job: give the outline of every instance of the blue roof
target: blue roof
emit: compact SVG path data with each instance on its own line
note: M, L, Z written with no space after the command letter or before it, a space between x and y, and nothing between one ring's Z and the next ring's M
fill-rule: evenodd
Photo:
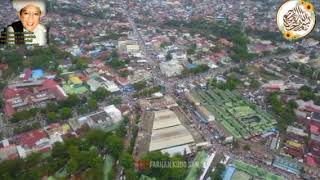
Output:
M277 167L296 174L300 174L300 170L302 169L302 165L297 161L293 159L291 160L286 159L278 156L276 156L273 162L273 166Z
M188 64L187 67L189 69L197 68L199 65L197 64Z
M44 76L44 71L41 69L34 69L36 70L32 70L32 79L36 79L40 78Z
M232 177L236 170L235 167L231 166L228 166L224 173L224 175L223 180L231 180Z
M195 110L194 109L194 114L199 118L201 122L208 123L208 120L205 118L199 113Z

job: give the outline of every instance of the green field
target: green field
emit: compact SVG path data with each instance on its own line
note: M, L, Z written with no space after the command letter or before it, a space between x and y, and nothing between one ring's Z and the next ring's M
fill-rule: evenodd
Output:
M236 168L236 171L242 171L248 174L249 175L260 178L267 180L283 180L285 179L277 175L271 173L266 170L262 169L257 167L243 162L238 160L234 160L231 164Z
M199 175L199 173L202 167L202 165L206 159L208 155L203 151L199 151L201 152L198 152L193 162L192 166L189 171L188 176L187 175L186 180L192 180L197 179L197 178Z
M251 176L248 174L242 171L240 171L236 170L232 177L232 180L250 180L252 176Z
M112 157L108 155L105 159L104 164L104 168L103 170L104 178L102 179L107 180L108 180L108 175L111 170L112 172L113 159Z
M247 139L253 136L262 134L267 132L276 126L276 121L268 114L255 105L241 97L240 92L234 91L215 89L204 90L200 90L196 90L190 91L195 100L199 102L204 107L213 115L214 115L216 120L226 128L234 137Z

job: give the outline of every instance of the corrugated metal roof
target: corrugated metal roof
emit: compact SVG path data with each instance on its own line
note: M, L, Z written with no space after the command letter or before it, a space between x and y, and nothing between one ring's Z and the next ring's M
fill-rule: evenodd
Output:
M164 128L156 130L153 130L151 138L150 146L149 147L149 151L152 151L159 150L180 145L186 144L194 142L194 140L192 136L188 131L183 125L178 125L172 127Z
M153 129L159 129L168 127L178 125L182 124L181 123L178 118L176 114L172 111L167 109L166 110L156 111L153 113L155 114L154 116Z

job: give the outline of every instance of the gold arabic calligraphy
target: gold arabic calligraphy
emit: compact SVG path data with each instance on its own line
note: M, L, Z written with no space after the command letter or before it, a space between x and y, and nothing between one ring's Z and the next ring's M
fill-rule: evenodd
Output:
M311 23L311 17L306 12L301 9L299 5L297 5L294 9L290 10L283 16L284 26L287 32L288 31L300 31L304 30L304 31L308 30L309 27Z

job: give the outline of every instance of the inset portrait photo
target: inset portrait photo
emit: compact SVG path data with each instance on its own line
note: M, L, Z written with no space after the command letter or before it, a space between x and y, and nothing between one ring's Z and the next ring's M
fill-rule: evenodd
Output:
M47 28L41 24L41 20L46 14L46 7L45 0L12 0L11 3L17 15L19 20L11 23L6 27L4 29L1 33L1 44L18 45L34 45L43 46L47 45Z

